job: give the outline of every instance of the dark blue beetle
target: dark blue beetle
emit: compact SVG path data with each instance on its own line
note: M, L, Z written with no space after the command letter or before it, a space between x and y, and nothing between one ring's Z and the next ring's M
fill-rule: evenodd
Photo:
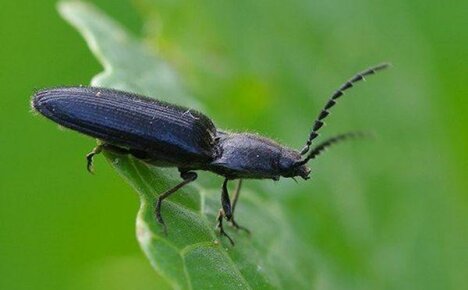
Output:
M197 178L196 170L206 170L225 177L221 198L222 207L218 213L217 223L220 233L233 242L223 229L223 217L230 221L234 227L246 230L235 222L233 215L239 192L242 179L270 179L277 180L282 177L309 179L310 169L305 165L329 146L344 139L361 136L361 133L347 133L329 139L310 149L311 143L318 135L319 129L324 125L323 121L329 114L329 109L335 105L337 99L356 82L388 66L387 64L381 64L358 74L341 86L330 98L316 120L306 144L301 151L288 148L270 139L255 134L245 133L232 133L218 130L210 119L197 111L134 94L110 89L94 87L62 87L42 90L33 95L32 106L43 115L61 125L101 140L101 144L87 155L88 171L92 170L93 157L104 149L123 154L129 154L152 165L163 167L177 167L184 181L160 195L155 206L155 211L158 222L162 224L166 233L166 227L161 215L161 202L179 189ZM227 182L238 178L239 182L231 204L227 189Z

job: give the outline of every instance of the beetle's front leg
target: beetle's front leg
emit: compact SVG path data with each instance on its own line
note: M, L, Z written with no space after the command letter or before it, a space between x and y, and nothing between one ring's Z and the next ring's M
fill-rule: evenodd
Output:
M250 230L238 224L237 223L234 218L234 213L238 199L239 197L242 184L242 179L239 179L233 196L232 205L232 216L230 221L232 225L235 229L238 229L243 230L249 234L250 234Z
M226 178L223 183L222 189L221 200L222 208L224 212L224 216L225 216L227 221L230 221L232 218L232 209L230 200L227 188L227 185L228 179Z
M228 179L226 178L223 183L221 197L221 201L222 207L219 211L217 218L217 226L216 226L219 230L220 231L220 235L227 237L232 245L234 246L234 242L228 234L224 231L223 224L223 218L225 217L228 222L232 219L232 214L231 205L227 188L227 185Z
M223 219L225 216L224 210L221 208L218 213L217 220L216 218L217 222L216 228L219 229L220 235L227 237L233 247L235 244L231 237L224 231L223 224Z

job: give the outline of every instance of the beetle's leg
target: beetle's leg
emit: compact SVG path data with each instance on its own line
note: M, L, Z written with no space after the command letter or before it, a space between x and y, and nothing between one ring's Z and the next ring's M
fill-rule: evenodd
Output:
M222 209L220 209L218 213L217 219L217 223L216 228L219 229L220 235L227 237L233 247L235 244L231 237L224 231L223 224L223 219L225 215L224 210Z
M223 183L221 197L221 201L222 207L219 211L217 218L217 223L216 228L219 229L220 235L227 237L232 245L234 245L234 242L228 234L224 231L223 224L223 218L226 218L227 221L230 221L232 218L232 210L228 192L227 187L227 185L228 179L226 178Z
M161 215L161 205L163 200L184 186L193 181L197 178L197 173L193 172L183 172L182 171L181 176L183 179L183 181L172 188L163 193L160 194L157 200L155 207L155 212L157 220L163 227L164 234L167 235L167 228L163 219Z
M232 203L232 212L234 215L234 213L239 196L241 187L242 185L242 179L239 179L237 183L237 186L234 193Z
M87 169L91 174L95 173L93 171L93 157L96 155L101 153L102 152L102 148L103 146L101 144L94 147L92 151L86 155L87 163Z
M223 183L222 189L221 200L222 208L224 212L224 215L227 221L230 221L232 218L232 209L230 200L227 188L227 185L228 179L226 178Z
M249 234L250 234L250 230L238 224L237 223L234 218L234 213L238 199L239 197L242 184L242 179L239 179L233 196L232 203L232 217L230 221L232 225L235 229L238 229L243 230Z
M94 174L93 167L93 159L95 155L99 154L104 150L108 150L115 153L122 154L130 154L131 152L130 150L123 148L118 147L113 145L104 143L105 144L100 144L95 147L91 152L86 155L87 163L87 169L90 173Z

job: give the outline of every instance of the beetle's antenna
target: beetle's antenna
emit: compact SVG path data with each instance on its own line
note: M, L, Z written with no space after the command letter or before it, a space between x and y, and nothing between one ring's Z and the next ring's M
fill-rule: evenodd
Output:
M312 149L309 153L307 157L297 163L297 166L303 165L305 164L319 155L325 150L329 147L336 144L346 140L365 138L372 137L372 134L364 132L350 132L342 134L327 139L313 148Z
M366 76L374 74L378 71L388 67L389 65L388 63L384 63L370 68L362 72L357 74L343 84L342 84L340 88L334 92L316 119L309 137L305 145L301 151L301 155L305 155L309 151L312 141L319 135L318 132L324 124L323 120L330 114L329 110L336 104L338 98L342 96L346 90L352 87L357 82L365 79Z

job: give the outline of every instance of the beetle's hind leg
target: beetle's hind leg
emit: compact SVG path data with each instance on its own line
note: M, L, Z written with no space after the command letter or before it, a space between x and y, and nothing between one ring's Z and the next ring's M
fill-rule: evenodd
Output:
M87 168L88 172L92 174L94 173L93 166L93 160L94 156L101 153L102 151L102 145L96 145L98 146L94 147L92 151L86 155L87 163Z
M186 172L181 172L181 176L183 179L183 181L167 191L160 194L157 200L155 207L155 212L157 220L163 227L164 234L167 235L167 227L162 217L161 213L161 209L162 201L166 198L170 196L170 195L189 183L194 181L197 177L197 173L190 171Z
M87 169L92 175L94 172L93 162L94 156L99 154L104 150L108 150L115 153L120 154L128 154L132 153L132 151L127 149L115 146L110 144L104 143L96 146L91 152L86 155L87 163Z
M233 197L232 203L232 207L231 212L232 210L232 216L230 221L232 226L236 229L238 229L243 230L249 234L251 233L249 229L238 224L237 223L234 218L234 213L238 199L239 197L242 184L242 179L239 179Z

